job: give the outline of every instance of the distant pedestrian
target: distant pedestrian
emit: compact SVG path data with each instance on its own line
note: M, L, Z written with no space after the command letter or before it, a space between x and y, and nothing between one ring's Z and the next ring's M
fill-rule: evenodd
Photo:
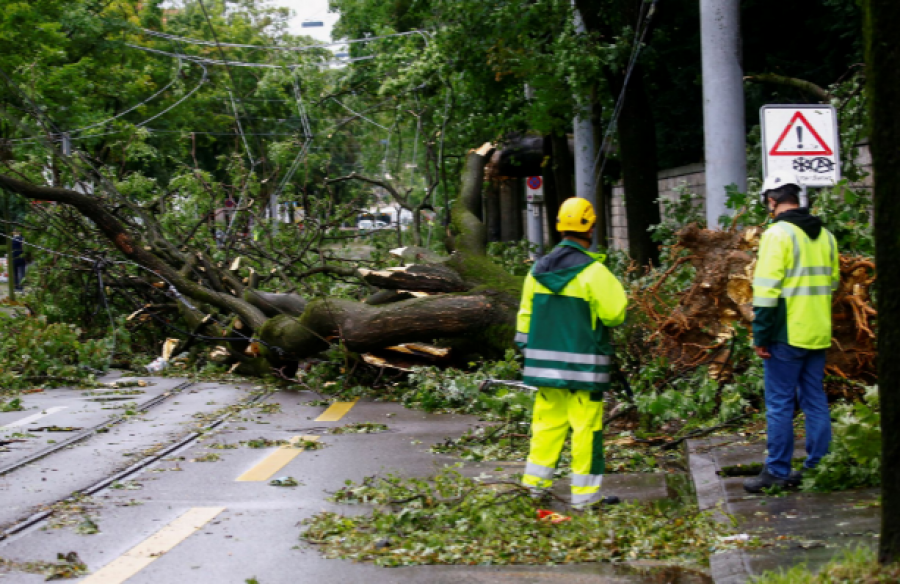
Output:
M832 338L832 294L839 282L839 260L835 238L808 209L799 207L800 187L796 176L774 175L766 179L761 196L774 221L761 238L753 282L755 318L753 324L755 351L764 361L765 394L768 454L761 475L744 481L744 490L756 494L769 487L795 487L802 481L802 472L791 469L794 446L793 418L797 401L805 416L807 458L803 469L813 469L828 451L831 439L831 424L828 403L823 384L826 353Z
M13 268L12 273L16 290L20 291L24 290L22 284L25 276L26 264L26 259L24 255L24 239L20 232L18 230L13 231L12 246Z
M522 482L538 497L551 486L561 452L570 429L572 433L571 503L578 508L619 502L618 497L600 495L605 465L603 446L603 397L610 384L610 362L613 352L609 327L621 325L625 317L627 299L622 285L603 264L604 254L589 252L596 217L592 205L585 199L569 198L560 206L556 227L565 238L552 252L537 262L525 282L517 323L516 342L525 350L524 382L538 387L534 405L531 444Z

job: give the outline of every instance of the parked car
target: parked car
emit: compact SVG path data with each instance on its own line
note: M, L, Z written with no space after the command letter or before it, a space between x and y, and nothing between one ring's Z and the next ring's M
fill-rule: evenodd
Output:
M375 230L386 229L391 228L389 224L385 222L377 220L371 220L366 219L358 221L357 228L360 230Z

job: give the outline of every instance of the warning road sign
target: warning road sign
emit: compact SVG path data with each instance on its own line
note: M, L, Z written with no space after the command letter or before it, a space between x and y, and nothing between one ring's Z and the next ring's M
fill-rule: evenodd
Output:
M839 143L835 109L831 106L811 105L766 105L761 110L762 146L765 175L783 172L796 174L801 184L809 186L831 186L840 179Z
M833 154L832 150L806 118L802 111L797 111L785 127L769 154L773 156L806 156L813 153L829 156ZM793 138L796 133L796 140Z

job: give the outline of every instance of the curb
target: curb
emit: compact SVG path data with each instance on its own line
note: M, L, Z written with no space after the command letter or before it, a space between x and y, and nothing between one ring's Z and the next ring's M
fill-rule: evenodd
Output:
M724 488L717 472L719 468L711 451L714 446L708 439L687 440L687 455L690 472L695 488L699 509L705 511L709 510L713 512L713 518L717 521L731 524L730 520L723 511L726 505L726 496ZM748 566L746 555L743 550L731 550L710 556L710 571L715 584L743 584L749 581L751 573Z

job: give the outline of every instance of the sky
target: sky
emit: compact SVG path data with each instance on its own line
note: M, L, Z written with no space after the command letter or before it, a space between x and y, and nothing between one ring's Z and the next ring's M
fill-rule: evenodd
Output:
M328 12L328 0L272 0L272 5L288 7L296 13L292 23L292 33L310 36L324 42L331 42L331 30L340 15ZM302 28L301 23L307 20L322 21L325 25L320 28Z

